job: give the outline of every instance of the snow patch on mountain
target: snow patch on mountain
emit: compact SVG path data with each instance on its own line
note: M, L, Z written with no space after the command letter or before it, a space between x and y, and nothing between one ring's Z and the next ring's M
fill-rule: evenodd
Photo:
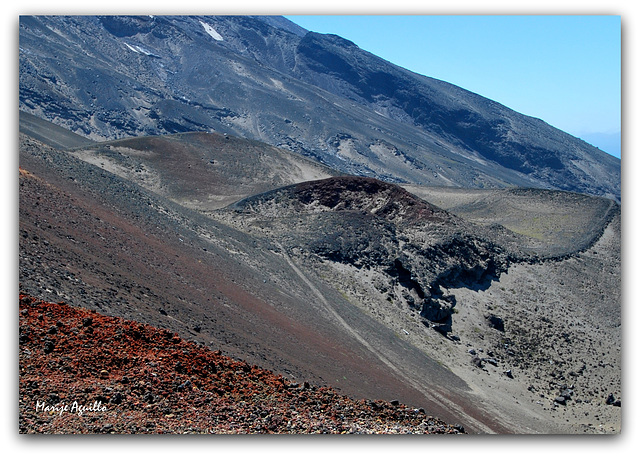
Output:
M199 21L207 33L208 34L213 38L218 41L223 41L223 37L211 26L203 21Z
M148 56L155 56L153 53L147 50L140 46L136 45L131 45L127 43L124 43L130 50L137 53L141 53Z

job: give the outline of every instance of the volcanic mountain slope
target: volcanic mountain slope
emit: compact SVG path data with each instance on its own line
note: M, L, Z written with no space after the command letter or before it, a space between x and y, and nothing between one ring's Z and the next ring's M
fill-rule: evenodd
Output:
M616 431L620 425L619 408L608 407L620 393L621 320L620 249L620 207L612 201L575 194L527 189L504 191L453 191L449 189L421 189L422 194L457 204L458 213L489 225L478 226L438 208L393 185L366 178L339 177L313 182L301 183L242 200L229 208L228 221L237 216L246 232L278 240L295 262L328 281L363 311L443 363L466 382L496 400L506 409L525 401L551 421L560 419L570 423L572 432ZM510 221L513 232L496 223ZM524 212L528 209L526 219L514 223ZM449 345L440 346L446 337Z
M169 136L133 138L101 143L87 147L72 148L71 154L85 161L89 162L174 201L188 208L204 211L224 207L244 197L289 184L337 175L336 171L300 156L257 142L219 134L194 132Z
M472 432L506 433L619 432L620 409L607 403L610 394L620 397L620 258L619 205L611 204L607 216L596 218L583 236L564 238L562 257L534 253L527 236L495 225L480 226L445 211L396 186L370 179L337 176L276 189L247 197L228 208L188 209L184 196L228 193L225 181L217 191L214 177L228 173L209 168L184 180L178 194L173 186L151 186L182 175L160 165L172 154L206 161L209 153L233 174L241 174L227 145L236 145L239 162L256 156L246 153L257 144L215 135L198 134L134 140L129 144L150 146L144 154L112 150L115 143L63 152L22 134L20 153L20 288L52 302L61 301L160 327L283 375L291 381L333 386L349 396L392 399L425 410ZM124 165L134 161L160 178L156 181L134 178L135 171L111 173L106 164ZM543 208L548 194L529 191L530 208ZM600 198L583 201L584 208L602 216ZM258 180L260 190L280 182L267 176ZM190 147L197 143L212 148L192 157ZM571 240L584 240L591 234L591 242L571 245ZM558 202L567 201L564 193L556 193ZM278 155L265 145L265 154Z
M381 400L353 400L330 388L294 383L257 366L229 358L202 346L183 340L175 333L119 318L110 317L62 303L48 303L20 294L20 433L70 434L158 433L162 434L207 433L241 434L254 433L322 433L345 434L394 433L453 434L464 433L463 426L451 425L426 415L424 411Z
M43 119L23 111L20 111L19 118L19 131L50 146L57 148L64 149L75 147L86 146L94 143L94 141L65 129Z
M336 291L315 277L311 286L299 277L299 269L268 240L247 236L74 157L22 135L20 157L20 282L23 290L52 302L61 300L111 315L127 318L169 329L187 338L284 375L295 383L307 380L318 385L330 385L353 397L396 399L411 406L422 407L454 424L460 416L470 431L506 432L512 429L500 418L488 417L473 401L464 382L424 354L399 339L392 331L362 313ZM319 290L327 302L318 301ZM426 380L427 388L414 379Z
M89 138L101 140L134 136L212 130L267 142L315 159L343 173L375 177L387 181L428 185L483 188L518 186L570 190L620 200L620 160L537 119L524 116L494 102L447 83L418 75L393 65L339 37L308 32L281 18L234 16L136 16L24 16L20 18L20 108Z

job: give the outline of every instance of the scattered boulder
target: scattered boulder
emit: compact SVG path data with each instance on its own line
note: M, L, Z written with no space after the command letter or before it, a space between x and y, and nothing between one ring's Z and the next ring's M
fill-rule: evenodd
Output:
M502 332L504 332L504 323L503 319L499 317L492 314L486 318L490 327Z
M554 400L555 403L562 405L566 405L566 398L563 396L557 396Z
M565 385L563 385L561 389L563 389L561 391L555 399L555 402L560 404L565 405L567 401L572 399L573 391L573 386L569 387Z
M177 386L176 390L179 391L190 390L192 384L190 380L186 380L186 381Z
M573 390L567 388L562 391L560 395L564 397L568 400L572 398L573 392Z
M47 354L48 354L54 351L55 345L51 340L46 340L44 343L44 353Z
M119 392L115 392L109 401L113 404L121 404L123 399L123 395Z
M616 399L614 395L610 393L607 398L606 400L606 404L609 405L620 407L621 405L621 401L620 399Z
M19 330L19 342L20 344L24 344L30 341L30 332L29 328L21 326Z

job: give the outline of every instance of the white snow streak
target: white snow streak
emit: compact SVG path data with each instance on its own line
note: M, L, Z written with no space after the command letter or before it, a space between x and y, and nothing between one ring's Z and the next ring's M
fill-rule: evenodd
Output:
M199 21L200 23L208 34L213 38L218 41L223 41L223 37L211 26L205 22Z
M132 51L137 53L141 53L148 56L153 56L154 54L140 46L134 45L132 46L127 43L124 44Z

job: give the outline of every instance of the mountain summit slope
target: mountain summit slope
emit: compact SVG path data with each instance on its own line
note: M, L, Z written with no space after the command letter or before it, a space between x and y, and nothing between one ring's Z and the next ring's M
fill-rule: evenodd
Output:
M307 32L283 19L240 16L138 16L132 17L110 16L26 16L20 18L20 109L54 122L91 139L113 139L128 136L212 130L267 142L311 157L344 173L373 177L392 182L442 186L490 188L517 186L570 190L620 200L620 160L537 119L521 115L497 103L450 84L407 71L381 59L338 36Z

